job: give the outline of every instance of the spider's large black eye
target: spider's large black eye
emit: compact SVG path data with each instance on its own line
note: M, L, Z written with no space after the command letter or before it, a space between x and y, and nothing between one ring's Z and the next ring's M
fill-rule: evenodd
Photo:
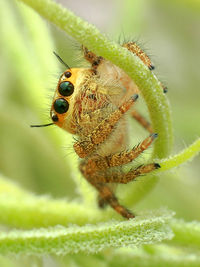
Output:
M55 110L57 113L62 114L66 112L67 112L67 111L69 108L69 104L65 99L61 98L57 99L56 99L53 105Z
M72 83L68 81L64 81L66 82L63 82L60 84L58 89L60 94L63 96L70 96L74 91L74 87Z
M71 77L72 73L68 71L67 70L64 74L66 78L67 78Z
M58 120L58 116L55 114L51 116L52 120L55 122L59 121Z

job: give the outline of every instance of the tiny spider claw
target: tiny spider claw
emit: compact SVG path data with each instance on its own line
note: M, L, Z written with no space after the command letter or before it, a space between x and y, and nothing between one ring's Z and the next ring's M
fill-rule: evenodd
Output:
M139 97L139 95L138 94L134 94L132 97L132 98L135 102Z
M157 133L153 133L149 136L152 137L153 140L158 137L158 134Z
M132 219L135 218L135 214L133 214L130 210L126 209L126 212L122 215L128 219Z
M149 70L154 70L155 68L155 66L154 65L150 65L149 68Z
M155 170L156 169L162 168L161 167L159 163L158 163L154 163Z
M164 87L163 90L164 93L167 93L168 92L168 88L166 87Z

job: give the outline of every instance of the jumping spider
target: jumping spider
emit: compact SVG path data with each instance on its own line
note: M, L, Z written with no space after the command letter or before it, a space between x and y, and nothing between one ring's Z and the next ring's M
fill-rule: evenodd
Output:
M67 64L57 55L58 59L68 68L60 77L54 97L50 113L53 123L65 130L77 136L78 140L73 146L75 151L82 160L80 164L80 171L87 181L97 189L99 193L99 206L102 207L107 203L117 212L126 218L135 218L134 214L120 204L109 184L116 183L121 183L125 184L133 180L140 175L148 173L160 167L159 163L152 163L140 166L135 169L131 169L128 173L123 173L119 167L132 161L138 157L142 152L148 148L157 136L153 131L152 127L133 107L139 92L136 85L125 72L101 56L97 56L85 47L82 47L83 53L86 60L91 64L91 68L69 68ZM128 114L137 120L144 128L150 132L150 136L143 141L139 145L128 151L127 146L128 133L127 126L127 118ZM149 58L135 42L123 43L123 46L140 58L150 71L155 69ZM166 88L162 89L166 92Z

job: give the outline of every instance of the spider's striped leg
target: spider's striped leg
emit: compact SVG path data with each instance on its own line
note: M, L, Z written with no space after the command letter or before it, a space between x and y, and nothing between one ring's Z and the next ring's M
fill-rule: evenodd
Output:
M118 172L114 172L107 174L109 173L103 172L98 172L91 175L88 174L88 171L85 171L85 166L82 165L80 169L85 178L92 184L96 187L97 184L102 183L115 183L126 184L132 181L137 177L151 172L161 167L160 166L158 163L149 163L151 164L142 165L140 166L135 169L131 169L128 173Z
M121 183L125 184L133 180L140 175L148 173L160 167L160 165L155 163L149 164L142 166L130 171L126 174L122 173L112 173L109 175L103 172L101 173L95 173L94 175L88 176L90 175L85 175L84 170L85 164L86 163L82 162L81 168L80 168L83 174L90 184L91 184L97 189L102 200L101 201L102 203L106 203L110 205L115 211L119 213L124 217L129 219L130 218L134 218L135 216L127 209L118 202L118 200L112 191L106 184L109 183Z
M91 185L92 185L98 190L100 199L101 199L100 203L101 203L103 207L106 204L110 205L113 209L124 217L128 219L130 218L134 218L135 216L135 215L119 203L118 199L117 198L110 188L103 182L100 181L104 177L98 176L99 178L99 180L96 175L96 177L97 179L93 179L93 176L90 177L90 176L84 174L86 163L85 161L82 161L80 168L80 169L82 173Z
M103 57L99 56L97 56L92 52L86 48L87 47L82 46L83 54L84 54L84 58L90 63L91 63L92 67L92 69L96 70L99 65L102 61L103 59L104 61Z
M151 61L149 57L136 43L137 42L127 42L129 43L124 43L122 46L126 48L131 52L140 58L147 67L151 70L153 70L155 68Z
M102 200L110 205L113 209L124 217L128 219L133 218L136 216L130 211L119 203L118 200L114 194L111 190L106 184L102 183L96 183L98 184L93 184L99 192L100 196Z
M84 170L82 167L82 171L84 175L85 176L91 176L95 173L99 171L104 171L109 168L123 165L131 162L135 159L144 151L149 147L157 136L157 134L153 133L155 134L152 134L148 137L142 142L138 145L129 151L125 151L107 156L103 157L98 156L98 155L90 157L90 158L84 161Z
M139 47L140 46L135 43L137 42L127 42L129 43L124 43L122 46L126 48L131 52L140 58L143 62L149 69L150 70L154 70L155 68L151 61L151 60L147 54ZM161 85L163 88L163 92L166 93L167 91L167 87L165 86L161 83Z
M120 204L112 191L106 184L109 183L127 183L133 180L140 175L148 173L160 167L160 165L156 163L146 164L148 165L141 166L126 173L118 172L114 172L108 173L107 170L111 167L120 166L126 164L130 162L140 155L144 150L146 150L153 141L157 135L153 134L147 138L139 145L128 152L117 153L109 156L104 157L94 156L90 158L83 161L80 166L80 169L85 178L99 191L100 200L99 202L101 207L105 205L105 203L109 204L113 208L119 213L123 216L127 218L133 218L134 216L133 214Z

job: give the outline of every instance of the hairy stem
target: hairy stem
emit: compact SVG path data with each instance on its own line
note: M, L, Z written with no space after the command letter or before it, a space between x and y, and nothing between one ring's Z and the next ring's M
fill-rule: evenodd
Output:
M160 171L163 171L171 169L178 166L183 163L189 160L192 160L192 157L197 156L197 155L200 151L200 138L199 138L192 144L188 147L186 148L181 152L174 156L164 160L160 163L161 167L162 168L158 170Z
M171 213L166 211L160 214L153 214L151 213L145 216L138 216L137 219L121 222L114 221L96 225L86 225L82 227L76 226L72 226L68 228L61 226L57 226L49 228L37 229L23 231L17 230L13 230L8 233L1 233L0 238L0 254L7 254L14 253L43 254L47 253L56 254L77 253L82 252L87 253L96 253L107 248L114 248L130 246L135 247L144 244L150 244L173 238L173 233L168 225L172 215Z
M173 219L170 224L171 227L175 235L173 239L170 242L170 243L187 247L188 245L196 248L200 249L200 223L196 221L189 222L185 222L182 220L177 220Z

